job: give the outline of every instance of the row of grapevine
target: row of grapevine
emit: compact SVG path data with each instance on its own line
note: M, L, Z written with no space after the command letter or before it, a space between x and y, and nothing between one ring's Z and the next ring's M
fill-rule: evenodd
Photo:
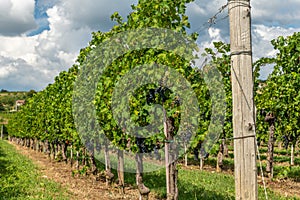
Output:
M109 183L113 176L111 172L112 162L110 157L117 152L119 184L124 188L124 151L136 154L135 158L137 165L136 169L137 183L141 196L148 196L149 190L143 183L142 177L143 171L143 158L141 153L149 153L155 148L162 150L164 147L169 153L164 154L164 159L177 160L179 153L174 149L178 148L175 143L177 137L176 132L180 127L181 117L188 110L179 110L182 102L177 94L166 87L168 76L165 72L160 76L154 75L161 83L143 85L134 91L129 100L130 108L130 114L125 121L130 119L140 126L149 125L153 120L149 114L149 109L152 105L159 104L163 106L159 116L164 116L164 125L158 128L155 135L148 137L141 131L137 135L129 133L122 127L118 126L116 121L113 117L111 106L113 91L121 77L136 67L146 63L151 64L157 63L159 68L165 69L161 66L170 66L187 80L196 94L201 117L193 116L193 123L200 123L193 138L195 146L203 140L209 125L211 101L209 91L202 77L201 71L191 67L190 61L193 57L192 54L196 47L192 44L196 38L196 34L188 35L184 29L189 26L185 12L185 4L191 1L140 1L138 5L133 7L133 11L128 17L128 22L123 22L121 17L116 13L111 17L119 23L107 33L95 32L88 47L81 50L77 60L78 64L70 68L68 72L62 72L55 78L55 82L31 98L11 122L9 129L9 133L12 140L32 148L46 152L54 159L61 154L64 161L72 161L73 151L77 151L75 158L79 159L79 154L87 154L89 158L87 163L92 174L97 174L95 157L100 154L104 154L106 167L106 178ZM93 72L93 67L102 62L109 59L119 52L115 45L113 51L104 54L99 63L94 63L98 58L93 56L97 53L96 49L117 34L138 28L142 28L153 27L170 29L182 38L182 43L179 45L175 37L172 41L169 37L167 47L179 46L178 51L184 52L181 56L173 52L156 47L152 48L142 48L122 54L105 68L99 80L88 80L98 85L94 99L88 99L88 103L84 98L72 102L74 96L81 97L90 96L91 88L83 84L76 84L77 78L87 69ZM169 199L178 199L176 162L172 162L167 168L167 187ZM80 135L77 128L82 128L80 123L91 125L97 123L102 127L101 131L92 128L84 135ZM89 113L84 111L91 101L96 110L97 122L89 117ZM140 68L138 76L149 75L147 69ZM135 43L138 39L134 37L126 41L128 46ZM140 37L143 42L147 41L147 34L135 36ZM156 34L160 37L164 37L165 31ZM99 135L103 135L107 139L99 140ZM80 117L81 121L76 124L76 117ZM129 102L119 102L124 107ZM153 44L153 38L149 38L149 43ZM99 151L104 145L104 153ZM80 111L74 114L74 108ZM190 132L185 140L191 137ZM113 146L117 151L111 150ZM183 102L188 104L193 102Z
M270 175L273 176L273 159L274 141L281 141L286 143L286 147L291 143L291 165L294 165L293 160L294 147L299 139L300 134L299 127L299 122L300 118L298 110L299 108L299 102L300 76L299 72L300 66L300 50L299 46L300 36L299 32L285 38L281 36L271 41L272 44L277 52L276 56L273 58L261 58L257 63L257 65L262 66L269 64L274 64L274 71L269 75L268 79L263 83L256 97L258 125L257 126L259 135L266 141L268 141L268 165L267 170ZM269 138L266 138L267 134L264 134L269 131Z
M9 133L11 140L49 154L53 159L61 156L64 161L72 163L75 158L79 167L79 159L85 164L89 166L91 174L98 175L96 160L104 157L106 168L105 176L108 184L113 177L111 167L118 169L118 178L120 186L124 189L124 170L127 170L124 161L131 152L135 155L133 159L136 163L136 180L141 196L147 196L150 190L143 184L143 154L155 152L164 153L162 159L175 161L167 164L167 187L169 199L177 199L177 158L183 155L176 149L183 145L187 154L186 143L191 143L191 147L197 150L206 137L209 131L209 124L213 115L214 120L220 120L224 109L212 110L212 107L218 108L225 107L222 102L213 101L214 97L222 99L221 90L225 91L226 114L219 144L218 165L222 167L222 157L227 154L226 139L232 137L232 98L230 66L230 46L220 42L214 42L214 49L205 49L206 56L211 56L210 66L216 66L221 75L223 87L219 88L216 82L221 81L216 78L208 85L203 77L211 72L209 66L203 70L192 66L193 52L198 49L194 44L197 34L188 35L185 29L190 27L185 11L185 4L192 0L176 1L140 0L128 17L126 23L116 12L111 18L118 23L108 32L94 32L88 47L82 49L77 59L77 63L66 72L62 72L55 78L55 82L33 96L9 123ZM298 86L299 50L298 44L299 33L287 39L281 38L272 42L275 48L279 50L276 59L263 58L254 64L256 100L257 108L257 131L259 139L267 141L266 135L268 127L265 118L271 114L276 117L275 124L270 123L275 131L277 140L281 140L283 135L294 144L297 140L299 135L298 126L299 117L297 112L298 98L297 90ZM188 133L193 128L182 130L187 135L180 135L178 131L186 113L191 114L193 102L190 98L185 102L180 99L179 91L173 91L167 87L170 76L163 66L168 66L187 80L196 96L199 112L190 118L191 124L198 124L194 133ZM113 102L114 92L126 75L135 72L132 82L138 84L142 77L151 76L156 77L158 83L145 84L130 91L126 89L120 92L118 102ZM149 138L143 130L133 132L133 128L126 125L130 121L142 128L148 126L154 121L150 108L154 106L162 123ZM275 70L262 88L258 87L259 70L263 64L276 62ZM165 29L171 30L177 36L161 42L158 38L166 38L165 35L172 34ZM115 112L124 113L121 118L115 119L112 104L117 108ZM143 41L144 48L129 49L139 41ZM89 112L88 105L96 110L96 120L90 116L93 111ZM145 64L156 66L156 73L151 73ZM211 146L217 139L213 136L207 141L207 146ZM98 50L105 47L114 51L104 53ZM184 102L191 106L188 111L183 109ZM101 72L101 76L96 76L101 65L105 66ZM154 31L156 35L149 37L147 30ZM122 110L129 104L128 113ZM215 132L219 131L218 127L211 127ZM114 155L118 161L114 166ZM214 86L215 94L210 93ZM181 141L185 144L180 144L173 141ZM202 158L208 152L201 153ZM125 53L123 47L129 48ZM101 129L95 128L98 123ZM154 29L144 29L150 26ZM124 100L128 93L130 97ZM110 62L110 58L117 58ZM155 107L158 103L162 107ZM153 49L146 45L151 44ZM158 70L163 70L159 75ZM160 159L152 159L156 162Z
M15 115L13 119L10 120L9 129L9 133L10 137L14 137L22 139L22 143L26 143L27 146L38 148L44 148L44 150L54 157L56 157L57 152L54 147L61 147L64 159L66 159L66 151L67 145L71 145L78 150L82 146L74 125L72 114L72 97L73 85L78 71L77 66L73 66L68 72L62 72L55 78L55 82L53 84L49 84L43 91L39 92L27 101L26 105L22 107L22 110ZM41 146L39 142L42 142Z

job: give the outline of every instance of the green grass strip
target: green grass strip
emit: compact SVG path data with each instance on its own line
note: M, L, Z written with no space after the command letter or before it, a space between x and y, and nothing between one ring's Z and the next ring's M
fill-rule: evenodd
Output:
M235 189L234 178L232 175L228 175L220 173L208 172L210 171L191 170L179 169L178 177L178 181L179 199L190 200L197 200L201 199L210 200L235 200ZM166 192L165 169L161 170L144 174L144 181L145 185L151 189L151 191L157 194L157 198L166 198ZM296 198L288 198L280 196L279 194L267 189L268 199L275 200L287 200L298 199ZM125 176L125 182L130 184L135 185L135 179L134 174L126 173ZM263 187L259 186L259 199L266 199L264 192Z
M37 168L32 162L32 161L17 152L16 149L5 141L0 140L0 200L20 200L45 199L49 200L51 199L62 200L69 199L65 189L60 186L59 184L41 177Z

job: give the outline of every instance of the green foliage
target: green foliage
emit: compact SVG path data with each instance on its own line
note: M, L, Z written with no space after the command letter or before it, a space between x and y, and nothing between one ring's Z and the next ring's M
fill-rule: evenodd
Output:
M118 82L129 72L144 64L163 66L168 66L174 69L184 77L190 84L196 94L200 109L199 128L194 143L197 144L199 140L202 141L207 132L210 116L209 110L211 106L208 89L205 85L201 72L191 67L190 61L193 58L192 53L196 49L196 45L192 46L193 49L187 48L191 43L195 41L197 34L188 35L185 30L189 25L185 11L185 4L192 1L139 1L138 6L132 6L133 11L127 18L127 22L123 22L122 18L118 13L114 13L111 18L119 23L109 31L105 33L99 32L93 33L93 37L88 47L82 49L78 58L83 75L87 67L91 70L94 65L102 66L96 62L105 64L108 63L101 75L100 80L94 83L98 85L96 93L95 99L88 98L87 101L93 101L97 112L97 119L104 133L114 145L122 149L128 148L125 141L132 140L130 150L136 153L137 149L136 140L128 132L124 127L118 125L117 121L113 118L112 105L113 93ZM150 91L159 88L164 87L163 80L169 78L162 76L159 84L138 87L131 96L129 101L130 113L126 114L126 121L131 120L142 127L150 124L153 119L149 114L152 106L146 102L146 98ZM156 38L147 38L147 32L140 32L142 35L133 34L123 38L113 39L118 33L133 30L140 30L148 27L169 29L174 32L178 32L190 40L178 45L181 41L175 40L171 36L166 43L154 48L147 47L147 45L157 43ZM178 95L173 90L168 97L170 97L165 103L157 96L154 104L161 104L167 112L167 116L174 118L177 129L182 116L182 110L173 104ZM155 143L164 143L163 127L156 132L156 136L147 138L145 142L150 150ZM131 50L124 53L122 47L118 47L119 43L114 41L126 40L122 44L130 47L136 45L135 43L141 42L141 46L137 49ZM164 45L168 47L172 50L177 46L186 51L185 57L181 56L175 52L163 50ZM101 60L97 60L98 54L97 47L104 45L106 49L112 48L114 52L106 52L101 56ZM87 96L94 89L88 88L78 89L78 96ZM146 74L142 68L135 78L146 76L160 76L159 73L155 74ZM157 38L165 38L167 31L157 32ZM117 104L121 107L125 108L128 103L120 99ZM84 110L83 102L78 102L75 107L79 106L78 110ZM117 54L118 58L110 62L107 61ZM86 131L89 137L93 137L94 133ZM84 123L89 126L94 123L93 121ZM85 80L94 79L89 76L86 76ZM139 136L143 136L143 132L138 132ZM90 118L87 113L84 119ZM120 123L126 123L123 118ZM97 74L96 70L90 74ZM124 96L127 95L125 89ZM80 113L81 116L85 115Z
M232 95L231 74L231 66L230 49L230 45L222 42L214 42L214 48L207 48L206 47L204 56L210 56L211 60L209 64L215 66L219 70L222 75L222 79L226 95L226 111L225 120L222 138L230 138L233 136L232 117Z
M290 179L298 182L300 179L299 180L300 170L300 166L274 166L274 175L279 179L285 179L289 178Z
M74 125L72 113L72 96L73 86L77 72L77 66L74 65L68 72L61 72L55 79L55 83L48 85L44 90L33 95L22 108L22 110L18 112L10 122L8 127L10 135L22 138L35 138L43 141L47 140L51 142L55 141L62 142L68 141L73 142L76 146L80 146L80 141L76 132ZM32 95L35 92L31 92Z
M3 89L1 89L0 93L7 93L8 91L9 90Z
M299 93L300 85L300 77L299 73L300 63L300 50L299 45L300 37L300 33L294 33L294 34L285 38L281 36L271 41L272 44L278 52L275 58L262 58L257 65L262 65L271 63L275 63L274 71L270 74L263 87L258 91L260 91L256 96L256 103L258 112L258 130L261 134L265 133L267 128L266 123L263 123L265 115L270 112L273 113L276 118L275 125L276 129L275 133L278 140L282 140L284 135L288 141L294 143L297 141L300 134L299 127L300 122L299 111L299 103L300 97Z
M4 107L3 103L0 103L0 111L5 111L5 107Z
M36 94L32 90L26 105L16 115L8 126L10 135L22 138L34 138L42 141L57 142L70 142L78 149L86 142L84 137L80 141L75 125L72 113L72 106L73 88L79 69L88 68L92 69L95 59L85 66L84 63L98 53L95 48L106 43L118 33L150 27L168 29L181 35L183 39L179 41L174 38L165 37L166 32L157 33L156 38L146 38L147 33L128 38L120 38L126 40L126 45L134 44L138 41L153 43L153 39L157 42L161 38L166 38L165 45L170 49L164 50L160 44L155 48L145 47L143 42L135 51L128 51L124 53L107 66L100 79L95 82L97 86L95 98L81 103L81 105L75 105L85 119L90 120L89 114L84 115L84 104L94 104L97 112L97 119L105 134L115 146L124 149L128 148L126 144L130 136L119 127L113 117L111 106L112 96L115 85L129 71L142 64L156 64L170 67L187 80L196 94L199 104L201 117L197 119L197 113L191 117L194 124L198 120L199 125L194 143L203 140L208 131L208 127L211 114L210 108L211 104L209 91L204 82L203 77L200 71L192 67L190 62L193 58L193 51L197 50L194 42L197 36L196 34L187 35L186 30L189 26L188 19L185 13L185 4L192 1L176 1L167 0L163 1L140 1L138 5L133 7L133 11L127 18L125 23L119 13L114 13L111 18L119 24L106 33L98 32L93 33L92 39L87 47L81 50L77 60L79 66L74 65L68 72L62 72L55 78L55 82ZM145 98L151 89L155 89L164 86L161 84L138 88L130 98L130 114L129 119L142 126L149 124L153 120L149 114L151 106L145 102ZM178 96L173 90L168 93L169 100L163 102L158 95L155 104L163 104L168 116L174 118L177 129L183 114L181 107L174 104ZM144 142L151 149L156 142L164 143L163 128L154 137L150 137ZM92 127L85 132L95 140L101 132L97 130L92 130L97 122L92 120L87 122ZM81 95L86 96L91 93L91 89L82 85ZM136 139L132 138L132 142L130 148L133 152L137 151ZM114 49L113 54L118 54L118 40ZM103 62L112 56L104 53ZM167 77L162 76L161 80Z

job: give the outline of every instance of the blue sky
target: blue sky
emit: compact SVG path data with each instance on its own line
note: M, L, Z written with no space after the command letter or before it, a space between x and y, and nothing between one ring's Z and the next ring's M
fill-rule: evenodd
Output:
M54 80L54 78L60 71L65 70L73 65L80 49L86 46L91 38L91 32L99 30L103 31L107 31L112 27L114 23L110 21L110 15L117 11L125 18L131 10L130 4L135 4L138 0L35 0L22 0L21 4L19 0L0 0L0 88L11 90L28 90L30 89L41 90ZM271 4L269 0L251 0L252 10L252 39L254 60L262 56L272 56L276 53L270 44L270 40L282 35L287 36L300 31L300 0L287 0L283 2L280 0L272 0ZM229 43L229 24L227 16L227 8L217 17L217 23L208 29L207 21L228 1L222 0L197 0L187 5L187 11L191 24L191 31L199 31L199 37L198 44L201 49L208 47L212 47L212 42L221 40ZM271 69L264 69L263 74L266 76Z
M55 5L55 1L50 1L53 2L47 5L43 5L40 0L36 0L35 2L34 15L35 20L37 24L37 29L30 31L27 35L27 36L31 36L40 34L42 31L46 30L50 30L48 19L47 10Z

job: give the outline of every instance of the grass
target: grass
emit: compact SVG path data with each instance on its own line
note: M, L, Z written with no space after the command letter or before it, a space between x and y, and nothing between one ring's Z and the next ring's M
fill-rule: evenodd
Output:
M294 158L294 162L295 166L290 166L290 149L281 149L275 148L274 151L274 178L290 178L297 181L300 181L300 155L299 150L295 150ZM224 158L223 160L224 168L234 170L234 157L233 152L229 152L229 158ZM259 149L260 153L260 157L262 162L262 166L264 171L266 170L267 154L267 147L260 147ZM205 160L205 164L215 167L216 165L217 159L216 157L212 157L210 156ZM189 163L196 165L199 165L198 161L194 161L192 156L189 156ZM259 163L257 163L258 170L260 173L260 167ZM230 147L228 148L233 150L233 146L227 146Z
M300 181L300 166L276 166L275 164L274 169L274 176L277 178L287 178L287 177L296 181Z
M300 179L300 158L295 158L295 166L291 166L289 165L290 157L286 156L274 156L274 178L290 178L294 180L299 181ZM224 166L223 167L225 170L228 169L234 170L234 160L230 158L224 158L223 162ZM216 167L217 158L213 157L209 157L209 158L205 160L205 164L214 167ZM261 164L265 174L266 166L266 157L265 155L261 155L261 158L264 162ZM196 165L199 165L199 163L191 159L190 158L189 163ZM257 169L259 173L261 173L260 169L260 165L257 161ZM287 165L276 165L279 163L284 163Z
M17 153L13 146L9 145L6 141L0 141L0 199L16 199L20 200L39 199L69 199L69 197L65 190L55 183L41 177L36 168L27 158ZM233 176L220 173L215 173L207 171L179 169L178 178L179 199L192 200L200 199L213 200L235 200L234 183L234 178ZM146 186L150 188L152 192L156 194L157 198L166 198L166 191L165 187L166 183L165 178L165 169L160 170L144 174L144 182ZM282 197L269 190L268 191L268 198L274 200L282 200L297 199L295 198L288 198ZM135 185L135 174L131 173L125 173L125 182L132 185ZM299 168L287 168L285 173L293 174L295 176L299 176ZM259 199L265 199L263 188L259 186ZM103 163L98 163L100 169L104 169ZM116 178L118 174L113 170Z
M220 173L215 173L207 171L179 169L178 179L179 199L196 200L196 199L217 200L235 200L234 181L234 176ZM143 179L146 186L150 188L152 192L156 194L157 198L166 198L166 190L165 169L160 170L149 173L145 173ZM281 177L289 177L294 178L299 177L300 173L300 168L296 167L289 168L279 167L275 166L274 172L276 176ZM298 199L296 198L287 198L282 196L270 190L267 190L268 195L269 199L276 200L283 200ZM131 173L125 173L125 182L132 185L135 185L135 174ZM233 169L233 158L227 158L223 160L226 167ZM216 166L216 158L210 157L204 161L206 165ZM265 199L263 187L259 186L259 199ZM189 159L189 164L199 165L199 163L193 160L192 156L190 154ZM115 178L117 178L117 172L114 170L112 170L115 175ZM104 169L104 165L100 164L99 168ZM265 164L263 167L265 168ZM179 166L180 169L180 163Z
M291 152L290 149L291 148L286 149L284 148L280 149L275 146L274 150L274 154L285 156L289 156ZM267 153L268 149L267 147L259 147L260 154L261 153ZM295 150L294 154L295 156L300 155L300 151L299 150Z
M190 200L204 199L207 200L235 200L234 177L231 175L206 171L194 170L179 169L178 176L178 181L179 199ZM166 198L166 190L165 169L161 169L161 170L143 174L144 184L154 193L158 199L162 198ZM268 189L267 190L269 199L276 200L286 200L297 199L295 198L289 198L283 197L279 195ZM125 182L131 185L135 185L135 174L131 173L125 173ZM264 189L259 185L259 199L265 199ZM117 172L114 170L111 171L115 174L115 178L117 178Z
M14 147L5 141L0 140L0 199L7 200L22 200L43 199L47 200L54 199L60 200L69 199L69 197L65 189L60 186L56 183L41 177L36 166L27 158L17 153Z
M233 176L216 173L209 172L205 171L198 171L194 170L192 171L184 170L179 171L179 183L184 186L180 188L185 188L186 192L182 194L182 199L196 199L219 200L235 200L234 182L234 178ZM268 192L269 199L275 200L280 199L286 199L276 196L273 192L269 191ZM265 199L264 193L262 188L259 188L259 199Z
M234 181L234 177L230 175L223 174L197 170L188 170L180 169L179 172L178 184L179 194L179 199L192 200L202 199L209 200L235 200ZM159 171L144 174L144 182L146 186L150 188L152 192L156 193L158 198L162 198L166 197L165 184L166 184L165 177L165 173L164 169ZM288 198L282 197L272 191L268 190L267 191L269 199L276 200L280 200L297 199L295 198ZM135 184L135 178L134 174L125 174L125 181L133 185ZM263 188L259 187L259 199L265 199L265 197Z

